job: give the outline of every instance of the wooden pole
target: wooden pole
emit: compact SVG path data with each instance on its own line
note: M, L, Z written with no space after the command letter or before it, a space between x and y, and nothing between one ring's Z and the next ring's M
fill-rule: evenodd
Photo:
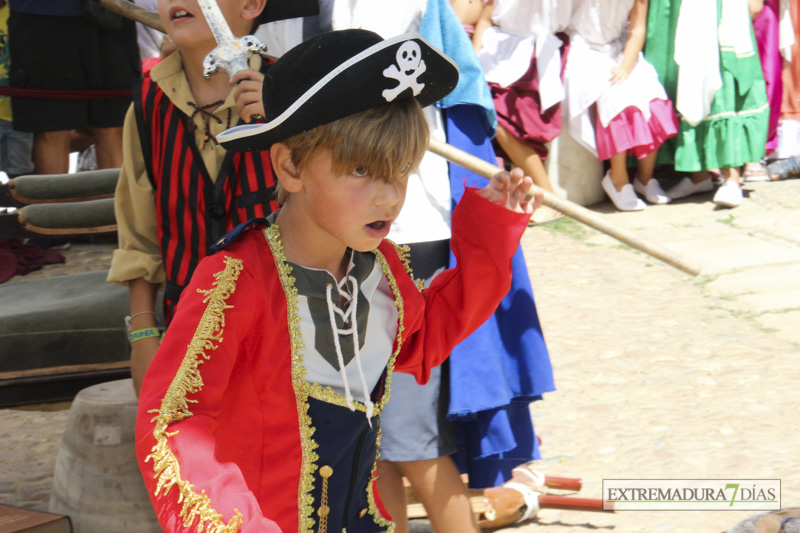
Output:
M95 0L103 7L109 10L164 33L166 33L164 28L157 14L140 7L128 0Z
M644 239L603 219L593 212L575 203L558 197L544 190L543 204L548 206L572 218L656 258L692 276L698 276L700 267L681 256L661 246ZM443 142L431 139L428 150L454 163L485 177L489 178L502 169ZM127 0L96 0L105 8L162 32L164 29L157 14L144 9Z
M580 491L582 487L582 479L545 476L545 480L544 485L549 488L559 489L563 490Z
M543 204L548 206L568 216L662 261L680 270L693 276L697 276L700 271L700 267L681 256L657 244L648 241L627 230L614 225L593 212L573 202L561 198L547 191L543 191L544 195ZM502 169L481 159L443 142L431 138L428 150L482 176L489 178Z
M602 499L594 499L580 498L568 496L561 496L545 494L541 494L537 497L540 508L586 511L601 512L614 512L613 506L608 506L608 508L604 508Z

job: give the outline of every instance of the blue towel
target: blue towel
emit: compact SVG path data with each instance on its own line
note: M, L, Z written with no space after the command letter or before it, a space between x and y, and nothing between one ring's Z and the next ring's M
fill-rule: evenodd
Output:
M513 277L510 291L491 318L473 334L455 348L450 357L449 381L450 397L448 417L456 423L459 437L459 451L454 459L462 471L469 474L470 487L477 488L497 485L510 478L512 468L522 463L540 458L528 404L555 390L551 365L538 317L525 261L520 246L512 261ZM445 110L448 143L493 164L497 161L491 142L481 124L482 109L477 106L454 106ZM449 162L452 203L454 207L464 193L464 185L483 188L487 179ZM456 259L451 254L451 267Z
M480 122L486 130L487 137L493 137L497 126L496 112L490 91L482 68L468 35L447 0L428 0L419 33L432 45L442 51L456 63L459 69L459 82L453 91L437 103L437 107L446 108L456 105L469 104L480 106L484 112Z

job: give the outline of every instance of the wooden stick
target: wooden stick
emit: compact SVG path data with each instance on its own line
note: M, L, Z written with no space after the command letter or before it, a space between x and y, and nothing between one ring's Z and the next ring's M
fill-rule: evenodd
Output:
M580 491L582 487L582 479L545 476L545 480L544 485L549 488L559 489L563 490Z
M614 225L591 211L573 202L561 198L547 191L543 191L544 195L543 204L548 206L568 216L662 261L680 270L693 276L697 276L700 272L700 267L681 256L657 244L648 241L627 230ZM502 169L464 151L443 142L431 138L428 150L456 164L487 178L491 177Z
M681 256L657 244L647 241L627 230L618 227L603 219L593 212L573 202L561 198L545 190L543 203L548 206L570 217L656 258L692 276L698 276L700 267ZM502 169L445 143L431 139L428 150L454 163L485 177L490 178ZM138 6L127 0L96 0L105 8L162 32L165 31L157 15Z
M560 496L544 494L538 495L538 502L541 509L556 509L601 512L614 512L613 507L604 508L602 499L594 499L580 498L568 496Z
M157 14L136 5L132 2L128 0L95 0L103 7L109 10L164 33L166 33L164 28Z

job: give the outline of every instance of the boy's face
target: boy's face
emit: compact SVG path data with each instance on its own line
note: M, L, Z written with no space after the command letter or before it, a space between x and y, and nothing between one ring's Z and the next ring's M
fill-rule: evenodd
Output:
M169 37L182 49L197 49L201 51L213 49L217 44L201 10L197 0L158 0L158 11L159 17ZM254 19L260 12L259 6L266 5L262 0L216 0L234 36L239 37L249 34Z
M370 175L361 168L336 176L331 169L331 156L329 150L320 150L312 158L309 163L301 172L302 190L292 194L289 201L304 209L311 224L318 232L322 242L329 241L332 246L342 246L342 253L346 247L363 252L375 249L388 234L404 203L408 181L407 174L390 182Z

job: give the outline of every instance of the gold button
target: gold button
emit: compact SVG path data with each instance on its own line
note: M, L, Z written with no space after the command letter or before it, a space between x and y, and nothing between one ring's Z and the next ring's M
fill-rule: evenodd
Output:
M325 505L321 505L317 512L320 517L327 517L329 514L330 510L329 506Z
M327 478L331 477L333 473L333 469L329 466L325 465L320 468L319 472L322 477L327 479Z
M359 514L359 518L363 518L367 513L368 509L366 508L365 508L361 510Z

